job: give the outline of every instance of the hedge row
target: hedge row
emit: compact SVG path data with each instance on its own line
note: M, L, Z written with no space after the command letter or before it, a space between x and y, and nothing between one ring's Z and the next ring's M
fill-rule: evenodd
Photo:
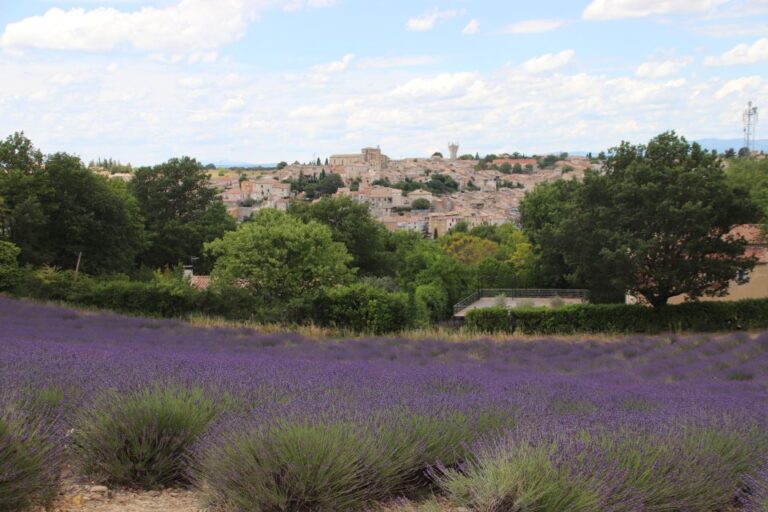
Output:
M389 292L385 290L362 284L357 284L349 286L329 289L316 300L315 319L318 324L346 328L358 332L367 332L379 334L401 330L405 327L410 325L410 308L408 295L401 292Z
M195 313L222 317L234 320L248 320L289 324L311 323L359 332L379 334L399 331L411 326L412 315L407 294L387 291L373 286L360 284L326 289L309 298L283 303L265 303L248 290L242 288L200 291L179 279L166 278L147 281L133 281L126 279L96 279L84 276L74 283L72 273L43 269L39 270L21 269L16 277L11 293L17 296L46 300L61 301L77 305L103 308L126 313L165 317L182 317Z
M667 331L694 331L705 332L768 328L768 299L727 302L701 302L652 308L641 305L607 304L595 305L573 305L556 309L536 308L507 309L498 307L471 310L466 314L465 323L472 330L483 332L504 332L524 334L624 333L655 333Z

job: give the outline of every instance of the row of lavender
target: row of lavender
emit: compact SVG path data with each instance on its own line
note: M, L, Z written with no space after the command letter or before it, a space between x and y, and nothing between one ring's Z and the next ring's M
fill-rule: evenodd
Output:
M47 499L55 492L61 463L73 464L80 474L114 484L149 488L176 485L198 485L212 503L229 510L355 510L403 497L418 499L435 493L458 506L485 511L718 511L734 505L756 512L768 511L768 485L765 465L768 460L768 334L750 335L628 338L620 341L571 342L554 340L456 343L389 339L311 340L289 334L265 335L239 329L196 329L180 322L78 312L0 298L0 512Z

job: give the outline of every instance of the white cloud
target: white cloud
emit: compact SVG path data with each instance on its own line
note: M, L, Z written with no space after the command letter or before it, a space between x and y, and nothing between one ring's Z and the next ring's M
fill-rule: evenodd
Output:
M553 31L561 27L566 24L566 20L550 19L535 19L533 20L527 20L514 23L507 26L504 30L505 33L518 34L540 33Z
M7 25L0 39L0 46L8 51L20 51L28 48L87 51L108 51L124 45L140 50L159 53L166 60L181 60L180 55L192 55L194 60L211 61L212 52L242 37L249 23L255 21L262 10L276 4L315 7L323 7L334 3L329 0L302 0L297 4L291 0L225 0L214 2L207 0L179 0L174 4L164 7L145 7L130 12L122 11L112 7L103 7L87 10L80 8L66 10L51 8L42 15L29 17Z
M480 29L479 21L477 19L473 19L462 29L462 35L474 35L478 33Z
M441 10L437 8L433 8L432 10L425 13L419 17L413 17L408 20L406 25L409 30L414 31L427 31L433 29L436 23L440 20L453 18L461 15L465 12L462 10Z
M348 53L343 56L340 60L316 65L312 68L313 72L321 74L339 73L347 70L350 64L355 57L354 54Z
M707 24L694 27L693 30L696 34L705 36L721 38L740 38L760 36L768 33L768 23L750 25L742 23L738 24L733 24Z
M469 87L477 81L478 77L477 73L463 72L457 73L446 73L440 74L431 78L417 78L409 81L402 85L398 86L391 92L394 97L424 98L432 97L437 98L454 97L466 93Z
M763 38L756 41L751 45L745 44L741 44L724 53L719 56L706 58L704 63L708 66L730 66L754 64L768 59L768 38Z
M764 80L757 76L751 76L749 77L744 77L728 81L719 88L715 94L715 98L722 99L734 93L757 92L762 84L764 84Z
M582 18L590 20L605 20L627 18L636 18L654 15L678 14L709 11L729 0L593 0L582 13Z
M569 49L556 53L549 53L527 60L523 65L523 69L531 73L537 73L554 70L567 64L575 56L575 50Z
M646 62L637 67L635 72L636 76L644 78L661 78L675 74L683 68L690 64L691 60L689 59L680 59L678 60L652 61Z
M238 96L230 98L225 101L223 105L223 110L229 112L239 110L243 108L246 104L244 97L242 95L238 95Z
M755 70L752 76L705 77L674 75L660 80L636 75L633 68L624 77L559 68L555 79L527 72L520 66L470 72L442 72L416 68L368 67L366 72L347 73L342 81L312 82L306 72L289 81L281 71L233 65L222 59L210 66L166 66L143 59L118 59L109 55L95 55L86 59L66 54L46 63L37 58L22 60L0 56L0 137L21 129L45 152L70 151L86 158L111 157L139 165L156 163L185 153L199 158L264 162L306 160L377 144L393 158L426 156L449 140L459 140L464 152L521 151L525 153L579 150L598 152L627 139L638 144L671 127L692 140L707 137L739 137L741 116L746 101L768 96L768 79ZM349 63L348 71L364 62L359 56ZM114 62L112 72L103 71Z
M283 10L287 12L292 12L301 10L305 8L324 8L333 6L337 4L337 0L287 0L283 6Z
M406 55L402 56L382 57L370 57L358 60L357 68L362 70L371 69L386 69L395 68L414 67L437 63L442 59L436 56L424 55Z

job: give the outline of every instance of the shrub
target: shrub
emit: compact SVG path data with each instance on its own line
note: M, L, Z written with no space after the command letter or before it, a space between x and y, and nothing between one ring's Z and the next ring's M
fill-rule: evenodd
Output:
M704 332L711 331L726 331L742 329L759 329L768 327L768 299L727 302L711 302L689 303L653 308L640 305L604 304L570 305L554 309L540 308L517 308L504 312L496 308L477 309L468 311L465 318L467 326L473 330L487 332L518 332L522 334L561 334L606 332L619 333L653 333L684 330Z
M17 259L21 251L18 246L12 243L4 241L0 241L0 291L8 290L14 287L19 277L19 269Z
M43 300L67 300L68 296L71 291L73 284L73 272L61 271L53 267L44 267L37 269L27 266L20 270L20 272L12 291L14 295L25 297L30 297ZM85 276L80 275L81 285L89 279Z
M148 489L187 483L187 457L189 449L207 427L220 408L200 390L184 390L173 387L161 388L157 387L124 394L111 391L104 394L77 419L73 439L74 451L79 464L86 474L105 482Z
M448 296L444 286L434 283L418 285L415 289L414 294L414 304L416 320L416 324L421 327L425 327L438 322L444 318L446 310L448 306Z
M565 301L561 298L557 296L550 300L550 306L555 309L562 307L565 305Z
M628 431L618 435L600 435L595 441L609 460L616 461L618 468L624 475L623 487L627 492L636 494L642 504L642 510L649 512L659 512L673 510L722 510L733 500L742 483L743 475L752 468L755 450L760 451L759 432L755 429L741 428L726 425L719 427L707 427L693 426L671 429L665 432L647 433Z
M388 292L382 289L362 284L352 285L327 289L324 294L317 302L316 321L321 324L347 328L355 331L378 334L399 331L410 325L410 312L408 298L406 294L398 292Z
M187 283L180 281L162 279L149 282L142 282L123 280L93 281L86 286L81 284L73 288L67 299L71 302L84 305L103 307L118 311L169 317L183 316L198 308L201 294Z
M0 414L0 512L16 512L34 507L48 505L55 495L58 485L61 462L61 443L54 439L44 427L33 425L15 415L6 412Z
M310 510L320 512L356 510L382 494L382 459L373 437L357 429L341 424L327 424L293 423L284 421L267 427L250 429L222 435L203 450L198 468L198 484L203 491L209 493L214 504L232 510L269 510L285 512L298 512Z
M522 512L574 512L599 510L600 497L586 482L553 463L554 455L558 448L555 444L535 446L525 443L504 443L480 450L478 454L469 461L463 469L447 469L438 482L453 504L476 510L491 512L517 511Z
M511 321L509 309L500 307L490 307L488 308L479 308L468 311L465 317L466 326L473 331L492 333L501 332L514 332L514 325Z
M476 418L474 422L463 414L457 413L434 415L427 415L405 410L396 413L395 420L385 421L377 436L384 448L382 473L386 476L385 481L388 494L414 496L432 485L434 477L439 467L456 467L467 458L470 445L491 428L486 423L487 418Z
M764 465L761 469L756 472L753 476L749 476L746 480L746 485L741 497L744 504L744 512L768 512L768 465Z

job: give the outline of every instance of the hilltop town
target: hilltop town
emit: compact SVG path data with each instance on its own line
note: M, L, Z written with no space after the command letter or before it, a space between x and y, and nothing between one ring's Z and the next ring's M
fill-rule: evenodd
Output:
M286 164L273 171L235 176L221 173L212 175L212 183L222 191L221 196L231 215L241 221L264 207L286 210L291 201L317 201L321 195L346 196L369 205L371 213L391 231L412 230L434 238L440 237L461 221L472 227L483 224L495 225L519 221L519 205L525 194L539 184L564 179L581 179L585 171L598 165L594 159L564 154L534 157L516 154L489 155L482 159L477 155L458 155L458 145L450 143L447 155L437 152L427 158L421 157L394 160L383 154L380 148L366 147L357 154L333 154L323 162Z

